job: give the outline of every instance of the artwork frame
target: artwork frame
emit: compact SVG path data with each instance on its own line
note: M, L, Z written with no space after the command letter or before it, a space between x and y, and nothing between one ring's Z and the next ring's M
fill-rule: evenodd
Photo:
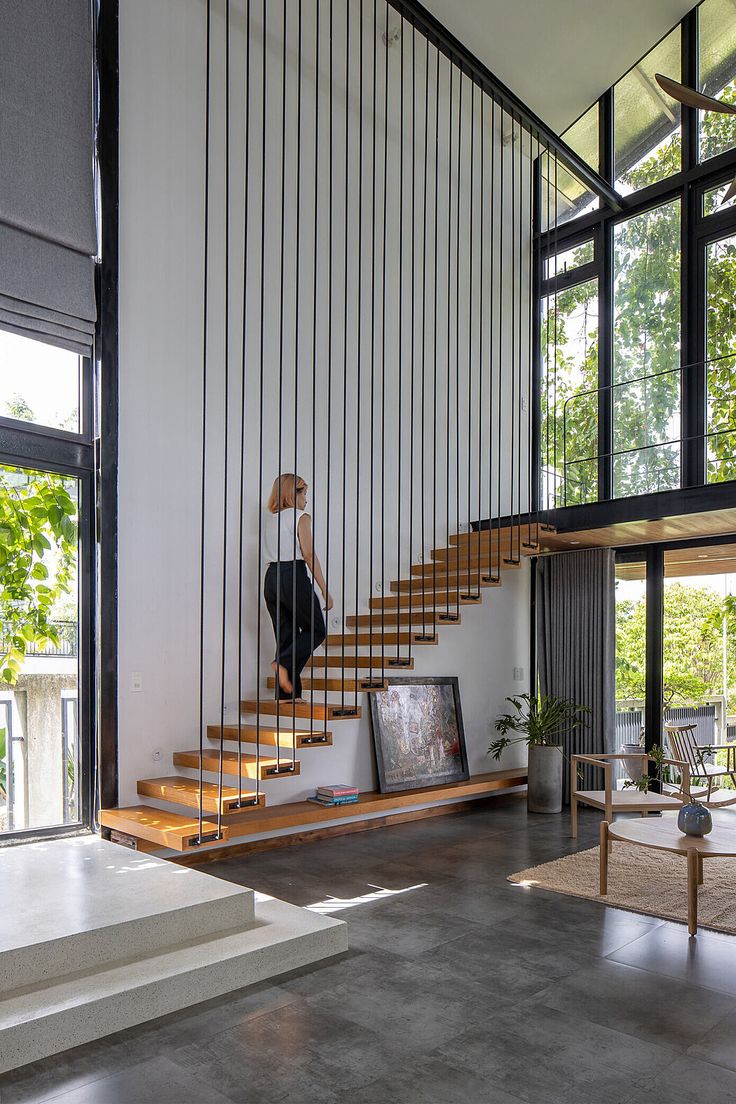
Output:
M458 680L457 676L436 676L432 677L394 677L388 679L386 693L370 694L370 714L380 793L386 793L447 785L470 779Z

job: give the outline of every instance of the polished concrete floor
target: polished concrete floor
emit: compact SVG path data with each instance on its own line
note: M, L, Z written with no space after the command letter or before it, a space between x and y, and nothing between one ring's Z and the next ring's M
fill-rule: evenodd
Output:
M736 1101L736 937L704 932L691 941L684 927L508 883L505 875L574 849L564 817L527 816L522 800L498 798L471 811L222 862L200 869L295 903L315 907L349 920L351 950L337 959L46 1060L0 1078L1 1103L44 1101L60 1104L415 1104L625 1104L690 1104L695 1098L718 1104ZM598 816L583 812L579 848L596 843Z

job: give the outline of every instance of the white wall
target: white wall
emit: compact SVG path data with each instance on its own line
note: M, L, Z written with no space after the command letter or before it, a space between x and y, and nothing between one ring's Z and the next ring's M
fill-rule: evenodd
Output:
M496 466L502 463L500 511L509 510L512 365L508 361L516 326L523 342L515 384L526 398L528 234L511 254L527 192L512 206L512 174L528 173L528 141L505 144L505 206L500 205L501 116L496 119L494 297L490 295L490 221L480 239L480 99L476 96L474 234L470 234L469 83L464 82L460 243L456 239L456 179L448 218L448 66L441 62L437 186L434 192L434 55L430 53L427 249L423 245L424 53L417 39L414 413L411 403L411 89L405 87L404 209L402 326L399 328L399 89L398 45L390 51L386 254L386 359L382 365L383 8L379 4L375 299L372 292L372 9L366 4L363 107L363 230L359 226L357 5L352 4L347 262L345 267L344 27L335 25L333 167L332 195L327 170L329 97L327 35L320 35L316 366L313 360L314 63L303 65L300 244L300 323L296 337L296 61L291 49L287 77L284 312L280 314L281 26L277 14L268 30L265 249L261 254L261 26L252 21L246 328L243 668L240 686L250 694L273 656L258 570L259 469L264 497L279 469L278 436L282 425L281 470L297 469L308 481L318 549L324 561L330 515L330 587L337 601L332 621L355 611L380 581L380 534L384 533L384 586L447 534L446 461L450 459L450 530L499 507ZM135 779L171 772L171 751L197 746L199 665L199 496L202 389L204 0L121 0L120 80L120 803L135 801ZM205 722L219 719L223 505L228 519L226 656L227 717L234 718L237 698L245 21L232 17L229 487L223 498L224 242L222 7L214 4L208 356ZM528 571L509 572L502 591L486 592L482 609L463 609L463 626L442 630L439 648L416 649L417 673L459 675L473 771L491 768L485 757L490 721L506 694L522 688L511 681L514 666L528 673ZM336 724L333 751L302 753L302 777L266 784L268 803L302 797L328 774L370 786L374 777L368 722ZM333 210L332 389L328 403L329 207ZM304 57L314 57L314 3L304 2ZM434 211L438 210L437 350L434 350ZM374 511L370 512L371 456L367 445L374 394ZM490 132L484 137L487 171L483 196L490 210ZM449 376L447 334L447 233L450 226ZM299 438L295 455L293 391L299 386ZM456 330L455 257L460 253L459 324ZM260 340L261 267L264 260L264 341ZM279 419L279 352L283 328L283 394ZM450 453L445 451L446 395L450 391ZM143 692L131 692L131 672L143 673ZM344 353L343 292L347 285L347 354ZM414 478L410 484L410 425L414 425ZM421 366L424 364L425 422L421 433ZM344 509L346 594L341 594ZM480 283L484 276L483 336L480 333ZM374 569L369 571L369 533L374 535ZM357 339L360 332L361 386L357 386ZM477 399L482 379L485 416L479 417ZM512 311L512 274L521 312ZM401 503L401 548L397 548L398 503ZM471 431L467 434L468 388L471 387ZM347 404L347 425L343 436L343 380ZM522 468L522 506L525 504L527 469ZM427 298L421 260L427 255ZM378 428L384 422L383 464ZM492 381L496 404L486 407ZM413 546L409 546L409 517L413 518Z

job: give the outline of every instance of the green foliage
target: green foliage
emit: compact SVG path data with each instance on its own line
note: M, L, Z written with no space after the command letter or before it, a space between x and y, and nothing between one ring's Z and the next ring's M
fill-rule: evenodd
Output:
M673 582L664 588L663 702L665 707L702 704L705 699L722 691L722 630L723 602L712 589ZM616 602L616 697L623 700L640 700L645 697L646 645L646 604L643 596L639 601L624 600ZM727 671L729 685L736 685L736 647L730 647ZM736 615L731 620L733 641L736 645ZM733 601L728 605L736 611Z
M679 439L680 391L680 202L676 200L617 224L614 233L614 292L613 371L614 451L634 450L614 458L614 495L618 497L678 487L680 452ZM550 498L554 487L558 506L594 500L598 497L597 478L597 443L597 396L581 394L598 386L597 283L592 281L565 290L547 301L542 324L543 362L546 378L543 388L541 461ZM736 237L709 247L707 277L708 433L708 480L736 480ZM635 191L678 172L681 164L681 142L679 130L623 175L622 182ZM736 117L699 112L701 156L704 160L736 145ZM719 94L719 99L736 104L736 81ZM657 377L641 383L628 383L642 375Z
M487 750L497 761L505 749L515 743L523 742L529 745L555 745L563 734L570 732L584 723L582 714L589 712L589 708L560 697L541 695L537 697L527 693L506 699L514 708L514 712L502 715L495 722L495 729L502 733L502 737L492 742ZM506 735L510 731L522 733L520 737L510 738Z
M70 593L76 565L77 545L77 507L69 492L73 482L60 475L0 466L0 620L4 624L0 644L0 684L15 685L24 661L28 644L35 644L42 647L49 643L59 644L58 632L52 623L52 609L59 598Z
M15 393L10 399L5 402L5 411L7 416L19 420L34 422L36 417L34 412L22 395Z
M634 788L641 792L648 792L654 782L670 781L668 773L669 769L664 762L666 755L665 749L655 743L649 752L649 758L654 766L653 774L644 773L637 779L628 779L624 781L624 788Z

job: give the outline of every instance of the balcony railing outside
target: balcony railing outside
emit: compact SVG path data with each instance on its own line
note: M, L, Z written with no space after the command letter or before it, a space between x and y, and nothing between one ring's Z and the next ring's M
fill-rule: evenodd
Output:
M613 440L616 434L615 404L617 395L634 386L643 386L645 394L641 408L642 422L648 434L646 388L653 381L662 381L674 376L680 377L675 408L680 408L684 392L682 380L688 370L705 368L706 412L708 408L708 366L724 361L736 362L736 352L717 357L580 391L565 400L562 409L562 463L553 468L543 464L541 470L543 508L552 509L594 501L602 497L598 483L600 461L610 461L613 497L620 498L635 494L677 489L681 484L681 465L685 446L695 441L701 442L705 453L705 470L707 483L721 481L720 468L736 460L736 454L715 456L708 446L719 438L736 440L736 426L715 426L700 434L688 436L666 436L658 440L583 456L568 457L568 426L579 416L574 405L587 399L587 410L591 405L591 397L600 405L600 395L608 396ZM626 463L643 457L646 486L623 493L617 492L617 480L624 475ZM679 414L673 409L672 420L679 420Z
M59 644L57 645L50 641L40 649L36 643L29 643L26 648L26 656L32 657L47 658L61 657L74 658L78 657L78 625L76 621L61 620L50 622L51 626L57 630L59 637ZM0 627L0 655L8 649L12 632L12 624L8 622L1 622Z

